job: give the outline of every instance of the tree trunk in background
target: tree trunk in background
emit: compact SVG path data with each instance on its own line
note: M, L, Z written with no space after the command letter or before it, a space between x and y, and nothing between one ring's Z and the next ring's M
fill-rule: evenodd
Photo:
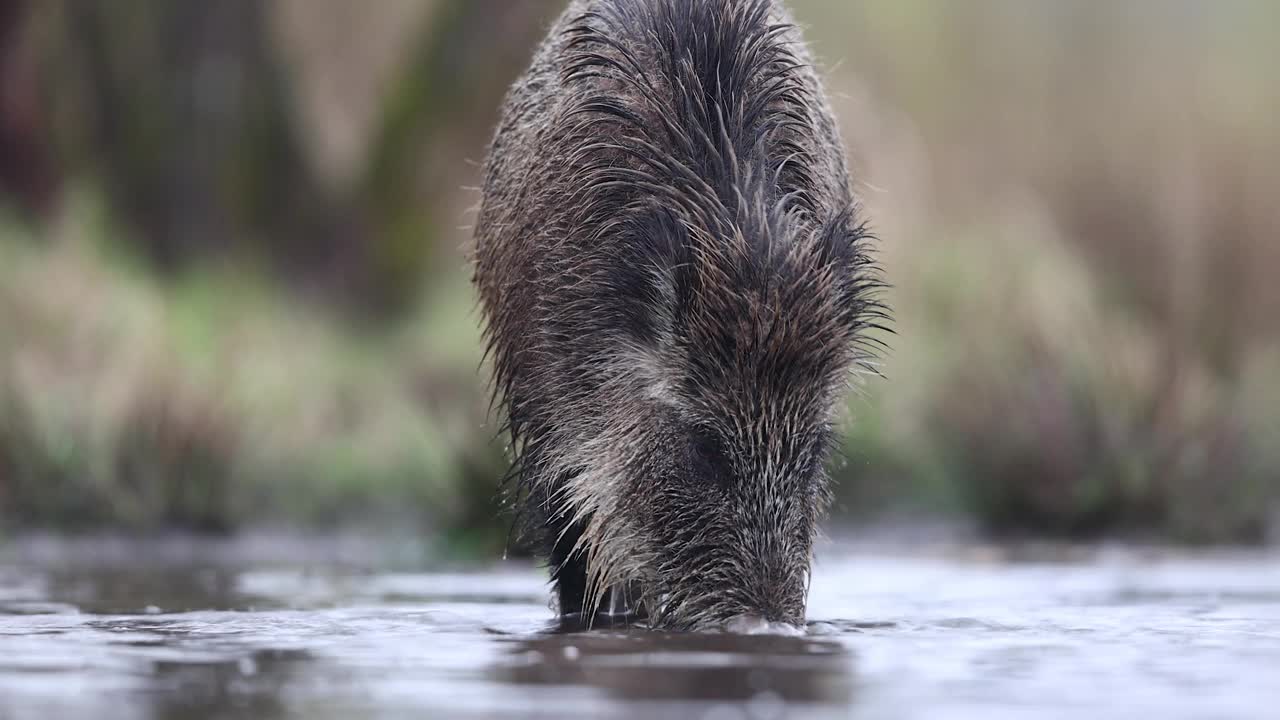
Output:
M470 238L465 226L475 219L466 212L479 201L470 188L480 185L480 165L492 133L500 103L513 79L528 66L532 50L564 3L551 0L512 2L505 0L450 0L437 3L412 47L396 81L384 98L380 125L375 128L362 188L363 204L371 209L380 229L376 271L395 301L415 289L425 270L434 265L445 273L455 273L464 265L458 251Z
M145 254L167 271L179 270L201 257L230 255L266 259L296 286L314 289L343 305L386 313L408 306L434 262L454 273L463 264L457 250L465 241L466 208L476 202L462 188L478 184L479 167L501 99L561 3L551 1L437 0L401 16L414 19L384 87L379 87L358 142L364 151L343 150L359 161L349 182L333 182L333 164L315 144L315 123L344 122L343 117L299 117L299 107L325 114L311 104L295 102L302 73L340 74L346 82L374 82L341 64L347 50L322 46L351 41L339 36L299 49L289 31L314 32L316 27L281 28L299 16L280 11L285 0L220 0L213 2L162 0L64 0L40 7L51 29L45 77L63 164L99 180L115 213L135 232ZM335 15L314 25L340 25L348 10L337 4L315 3L307 11Z
M48 208L56 186L56 178L49 150L47 122L42 110L35 63L25 31L30 19L30 4L25 0L0 0L0 204L13 199L23 211L39 214Z
M110 3L67 0L61 4L62 47L53 50L61 61L60 74L74 95L58 99L72 162L100 175L112 202L140 232L148 254L164 267L175 268L192 255L220 252L254 241L248 237L274 228L291 214L306 174L292 134L281 72L268 43L262 3L257 0L219 0L215 2L174 2L170 0L130 0Z

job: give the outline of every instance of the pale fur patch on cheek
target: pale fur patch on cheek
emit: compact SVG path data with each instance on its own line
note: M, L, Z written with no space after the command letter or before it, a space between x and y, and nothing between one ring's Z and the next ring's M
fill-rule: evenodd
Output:
M681 410L685 407L677 392L670 372L665 369L657 350L632 344L625 349L619 360L629 365L629 370L638 381L643 396L664 407Z
M628 468L644 466L644 448L636 444L646 419L637 413L616 424L610 424L609 432L578 440L559 460L564 468L579 468L552 498L572 520L571 524L584 527L575 549L585 554L588 567L586 607L597 607L607 589L643 580L651 559L642 534L619 504L632 495L628 487ZM618 387L617 392L634 392L639 389Z

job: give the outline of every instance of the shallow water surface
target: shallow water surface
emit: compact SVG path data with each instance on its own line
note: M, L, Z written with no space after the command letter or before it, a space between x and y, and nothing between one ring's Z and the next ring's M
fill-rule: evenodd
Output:
M322 551L293 556L195 544L176 554L145 547L21 549L0 554L0 719L53 718L641 717L742 718L1131 718L1147 712L1163 718L1268 718L1280 707L1280 557L1266 553L1189 555L1123 550L1076 552L1011 562L1001 551L902 551L825 547L813 576L807 633L800 636L676 635L621 629L558 633L548 608L544 575L517 561L474 572L389 572L373 553L357 560Z

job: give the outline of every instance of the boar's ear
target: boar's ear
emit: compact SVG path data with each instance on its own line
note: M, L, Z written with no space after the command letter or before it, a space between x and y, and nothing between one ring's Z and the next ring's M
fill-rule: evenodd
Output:
M857 218L857 206L849 206L828 218L813 237L815 253L820 262L830 268L838 297L841 327L855 348L859 361L875 359L884 342L866 335L870 329L892 333L888 326L888 310L882 299L882 294L888 287L881 270L870 254L876 239L867 224Z

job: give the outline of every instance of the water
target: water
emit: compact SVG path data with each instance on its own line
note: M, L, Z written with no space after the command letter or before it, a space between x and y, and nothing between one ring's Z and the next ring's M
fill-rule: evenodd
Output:
M0 562L0 719L91 718L637 717L747 718L1136 718L1270 718L1280 706L1280 555L1261 553L1176 554L1122 549L1041 553L1023 560L993 549L890 550L863 547L825 548L814 571L808 631L801 637L661 634L636 630L559 633L551 621L543 575L514 561L475 572L387 572L377 567L405 565L377 552L349 552L337 543L298 552L266 552L244 544L116 545L47 543L8 552Z

